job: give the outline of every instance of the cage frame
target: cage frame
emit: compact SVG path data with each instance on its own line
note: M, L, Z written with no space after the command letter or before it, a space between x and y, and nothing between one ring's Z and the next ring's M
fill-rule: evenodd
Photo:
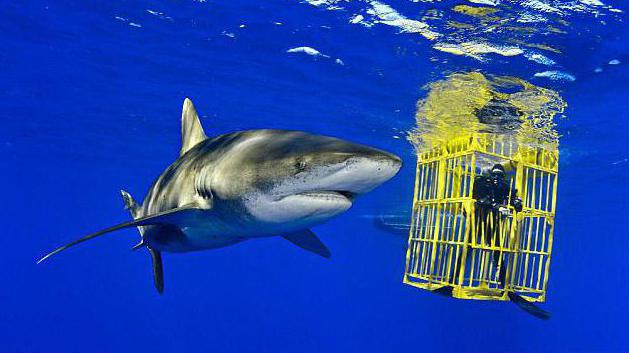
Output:
M519 143L502 135L474 133L461 135L424 151L418 154L416 169L411 225L409 233L403 282L409 285L432 291L448 286L452 287L452 296L461 299L496 300L508 300L508 292L515 292L531 301L544 302L546 298L552 251L557 194L559 155L557 145L533 146ZM511 186L521 191L524 210L516 213L512 206L507 206L511 213L507 231L500 229L499 243L495 244L496 236L490 241L492 245L478 245L476 232L475 201L472 196L475 178L480 165L479 157L504 161L513 167L515 177L511 179ZM421 242L427 243L431 240L417 237L420 213L432 207L435 214L434 225L421 224L423 229L429 228L433 234L443 234L440 230L442 220L446 218L446 208L456 204L459 216L463 210L465 221L459 224L459 234L464 233L462 241L459 236L454 242L432 236L432 245L414 245ZM505 286L503 289L489 278L484 286L482 277L477 285L473 285L474 278L471 274L465 286L469 255L483 257L479 262L492 263L487 258L489 252L493 257L497 250L499 255L493 279L498 275L498 266L506 266ZM446 195L446 186L454 187L446 182L448 175L447 163L466 156L470 158L467 187L463 180L464 195ZM437 250L439 245L456 249L455 269L451 276L451 262L452 252L448 255L447 276L434 276L435 267L441 259L443 250ZM421 169L431 165L437 168L432 178L436 182L426 190L428 176ZM539 239L540 222L542 222L541 251L530 251L534 225L535 247ZM536 281L533 288L533 267L529 278L529 267L538 257ZM544 194L543 177L547 177L544 203L540 196ZM419 274L426 266L430 266L426 274ZM526 247L519 246L521 241L527 241ZM536 185L537 172L541 181ZM536 186L542 194L536 196ZM425 192L433 193L427 198ZM522 283L522 269L524 273L524 282ZM428 222L434 218L430 214ZM428 261L426 251L430 252ZM531 285L525 285L528 279Z

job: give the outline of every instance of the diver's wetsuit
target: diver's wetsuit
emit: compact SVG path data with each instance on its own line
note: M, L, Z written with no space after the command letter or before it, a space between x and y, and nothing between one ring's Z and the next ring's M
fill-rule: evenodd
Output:
M516 212L521 212L523 207L522 201L517 195L517 190L511 189L508 182L504 176L504 172L497 173L492 172L476 176L474 182L473 197L476 201L475 213L477 242L483 242L487 245L499 246L501 239L500 233L502 216L499 208L504 207L508 204L514 207ZM504 289L505 286L505 266L500 265L501 256L499 251L493 251L493 258L495 265L500 267L499 278L501 284ZM484 235L484 239L480 238Z

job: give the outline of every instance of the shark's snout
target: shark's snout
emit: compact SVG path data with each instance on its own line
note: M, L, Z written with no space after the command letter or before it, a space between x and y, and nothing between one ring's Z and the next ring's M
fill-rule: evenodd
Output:
M402 166L402 162L401 158L391 153L386 152L382 151L378 151L378 152L375 156L371 158L373 163L375 163L375 173L381 181L382 183L390 179L398 173Z
M383 151L373 150L366 154L358 154L350 157L335 170L327 174L323 172L318 175L318 180L312 186L322 190L332 190L348 196L352 199L355 197L368 192L395 176L401 167L402 163L400 158L392 154Z

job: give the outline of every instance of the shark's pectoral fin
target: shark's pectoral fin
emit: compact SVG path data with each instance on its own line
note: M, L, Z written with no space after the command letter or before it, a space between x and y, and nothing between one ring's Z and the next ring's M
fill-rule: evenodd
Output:
M301 248L305 250L309 251L326 258L331 258L331 252L315 234L310 230L307 229L302 231L290 234L284 236L282 237Z
M105 234L121 229L133 227L153 225L175 225L185 223L190 217L194 217L205 210L199 208L195 206L181 206L183 207L176 208L162 212L156 214L138 218L132 221L121 223L93 233L57 248L37 261L38 264L50 257L68 248L78 244Z
M155 250L150 248L148 248L151 255L152 261L153 274L154 284L159 294L162 294L164 290L163 267L162 261L161 252Z

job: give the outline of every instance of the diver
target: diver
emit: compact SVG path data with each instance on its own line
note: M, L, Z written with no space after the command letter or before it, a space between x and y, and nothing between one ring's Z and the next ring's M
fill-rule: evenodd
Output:
M516 212L521 212L523 208L522 200L517 195L517 190L511 189L505 176L505 168L500 164L495 164L489 172L476 176L474 182L473 197L476 201L475 213L476 227L475 233L478 243L483 242L488 246L500 246L502 219L510 215L510 211L506 205L512 206ZM499 268L499 280L503 289L505 286L506 265L502 263L501 255L499 251L492 250L493 260L496 267Z
M510 215L509 205L517 212L521 212L523 208L523 203L521 198L517 196L517 190L511 188L505 174L505 167L500 164L495 164L489 171L475 177L472 193L473 199L476 200L475 219L476 228L473 234L476 238L477 243L484 243L488 246L500 246L502 220ZM551 315L519 295L512 292L507 292L509 300L528 313L542 319L548 319ZM498 278L502 289L505 290L506 284L506 265L502 260L501 251L491 250L494 264L498 270ZM447 286L434 291L438 294L452 296L453 287ZM454 273L459 273L461 266L457 262Z

